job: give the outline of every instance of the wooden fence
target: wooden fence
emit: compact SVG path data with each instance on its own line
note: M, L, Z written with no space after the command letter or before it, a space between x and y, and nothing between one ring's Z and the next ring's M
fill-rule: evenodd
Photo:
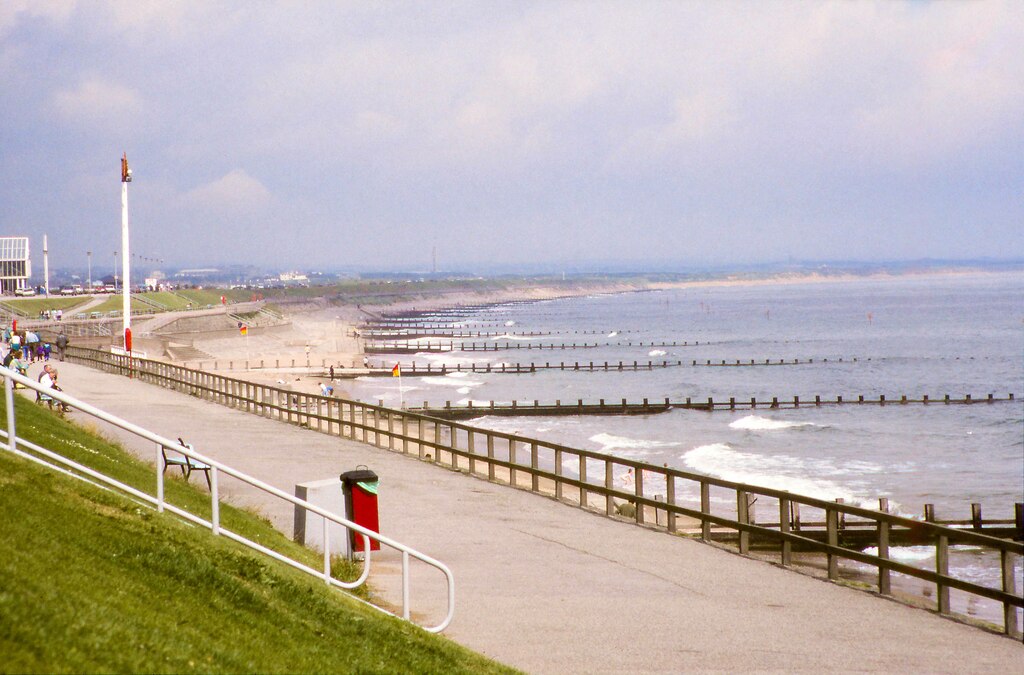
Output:
M482 429L448 420L365 403L296 392L152 360L134 359L91 349L68 347L69 360L141 380L244 411L408 454L478 477L546 495L562 502L613 516L626 514L637 523L710 541L732 532L740 554L750 554L752 540L772 543L783 566L793 565L801 550L823 556L823 570L829 580L865 581L864 569L869 567L871 583L881 595L895 596L891 579L895 573L934 584L935 609L942 615L952 615L951 590L1001 603L1003 633L1021 639L1018 608L1024 608L1024 598L1017 588L1014 562L1024 554L1024 543L994 537L966 528L956 528L875 510L712 477L516 435ZM950 573L950 545L968 545L999 558L1000 587L982 585ZM913 530L920 541L934 547L935 569L922 569L890 558L890 533L896 529ZM840 544L842 531L851 528L874 529L875 553ZM824 537L810 536L811 523L823 524ZM778 514L765 522L754 517L756 511ZM1017 523L1024 529L1024 506L1017 505Z

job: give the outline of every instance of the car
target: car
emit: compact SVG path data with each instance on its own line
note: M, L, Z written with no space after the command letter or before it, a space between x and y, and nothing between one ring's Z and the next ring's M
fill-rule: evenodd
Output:
M17 296L27 297L36 295L35 289L31 288L17 288L14 293Z
M70 296L71 295L75 295L75 291L73 286L62 286L60 289L60 295Z

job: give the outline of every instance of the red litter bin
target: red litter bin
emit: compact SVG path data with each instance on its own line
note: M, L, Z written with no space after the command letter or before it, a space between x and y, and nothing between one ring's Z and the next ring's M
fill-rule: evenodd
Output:
M346 506L346 512L350 520L367 529L379 533L378 491L379 479L376 473L367 469L363 468L342 473L340 477ZM351 550L355 552L364 551L364 540L361 534L350 530L350 542L352 546ZM380 543L373 539L369 539L371 550L380 550Z

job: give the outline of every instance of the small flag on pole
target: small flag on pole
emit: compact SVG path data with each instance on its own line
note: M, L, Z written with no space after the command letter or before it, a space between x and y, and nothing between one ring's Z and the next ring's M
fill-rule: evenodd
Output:
M393 377L400 377L401 373L400 364L396 363L391 372Z
M242 336L246 336L248 331L248 326L244 324L240 326L240 333Z

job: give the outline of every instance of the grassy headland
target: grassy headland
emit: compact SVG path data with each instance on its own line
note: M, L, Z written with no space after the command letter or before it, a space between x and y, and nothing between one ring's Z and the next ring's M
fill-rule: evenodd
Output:
M443 638L379 613L284 565L108 490L48 470L0 450L0 517L5 522L0 552L0 672L509 672L504 668ZM19 435L135 486L153 486L153 468L137 461L115 445L17 396ZM222 519L226 526L273 549L286 551L315 567L320 556L293 543L256 515L223 505ZM168 501L202 511L210 495L179 480L167 481Z

